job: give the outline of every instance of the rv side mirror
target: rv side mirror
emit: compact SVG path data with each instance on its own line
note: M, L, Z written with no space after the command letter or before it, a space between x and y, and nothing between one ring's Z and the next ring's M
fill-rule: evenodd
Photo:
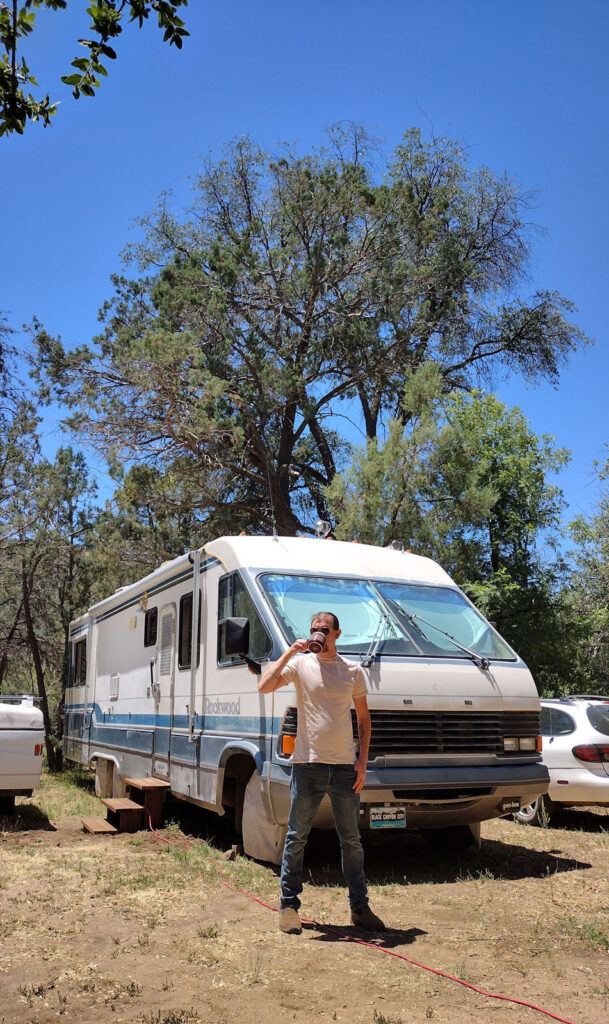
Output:
M224 626L224 650L227 655L234 655L245 656L249 650L249 642L250 626L249 619L235 617L226 619L219 625Z
M261 667L259 663L248 657L250 628L249 619L240 617L230 617L219 622L219 649L224 655L231 656L235 655L242 658L253 673L261 674Z

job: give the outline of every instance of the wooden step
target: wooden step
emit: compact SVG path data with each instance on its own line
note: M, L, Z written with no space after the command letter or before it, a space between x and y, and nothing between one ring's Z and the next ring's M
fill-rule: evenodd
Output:
M155 828L163 827L163 805L165 796L170 787L169 782L150 777L137 778L131 777L125 777L123 781L129 790L130 796L139 802L143 803L146 812L145 819L145 824Z
M144 807L134 801L127 798L105 798L101 801L108 809L107 813L108 821L117 828L118 832L135 832L139 830L143 827Z
M102 802L111 812L130 811L140 811L143 809L142 805L126 797L113 797L111 798L103 798Z
M88 833L101 835L105 834L112 835L117 834L118 830L108 821L100 817L91 816L83 818L82 819L83 830Z
M123 781L130 788L143 790L156 789L167 789L170 787L170 783L153 777L144 777L140 778L130 777L125 777Z

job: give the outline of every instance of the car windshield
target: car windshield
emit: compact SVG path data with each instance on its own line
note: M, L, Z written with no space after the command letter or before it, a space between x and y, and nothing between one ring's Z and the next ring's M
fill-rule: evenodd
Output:
M377 654L418 657L468 657L458 644L462 644L481 655L501 659L514 659L515 655L477 612L456 592L447 588L383 583L369 580L267 573L259 576L259 582L290 643L300 637L308 637L312 616L321 611L330 611L339 618L341 633L336 646L340 653L365 655L371 651ZM446 635L449 631L456 643Z

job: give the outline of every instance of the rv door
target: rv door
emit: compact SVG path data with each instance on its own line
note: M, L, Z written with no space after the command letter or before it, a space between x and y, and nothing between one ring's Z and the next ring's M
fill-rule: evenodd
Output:
M152 775L164 779L169 777L171 734L173 723L174 678L175 666L176 609L174 603L163 607L160 612L155 664L156 678L152 686L154 701L154 723Z

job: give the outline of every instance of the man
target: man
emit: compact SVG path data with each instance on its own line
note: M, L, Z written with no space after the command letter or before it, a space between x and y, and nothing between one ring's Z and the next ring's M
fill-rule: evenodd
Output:
M312 617L310 635L317 634L319 653L309 653L309 640L299 638L262 676L259 682L259 692L270 692L294 682L297 691L298 725L295 748L292 758L291 805L281 870L281 897L280 930L292 935L302 931L299 915L304 850L314 817L324 795L329 794L340 844L343 873L348 885L352 924L369 931L384 931L384 923L369 909L364 870L364 856L359 831L360 792L365 782L371 727L364 675L360 666L337 655L336 642L341 633L337 617L332 612L319 612ZM359 737L359 751L356 758L351 720L351 702L355 706Z

